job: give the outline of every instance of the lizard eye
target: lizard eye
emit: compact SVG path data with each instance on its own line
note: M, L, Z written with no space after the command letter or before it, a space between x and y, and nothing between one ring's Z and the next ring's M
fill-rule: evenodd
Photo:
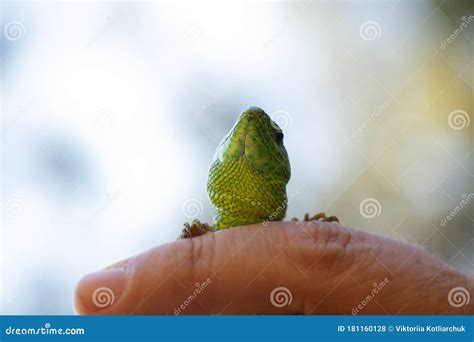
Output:
M284 136L282 131L280 130L275 130L276 136L276 142L279 144L281 144L283 141Z

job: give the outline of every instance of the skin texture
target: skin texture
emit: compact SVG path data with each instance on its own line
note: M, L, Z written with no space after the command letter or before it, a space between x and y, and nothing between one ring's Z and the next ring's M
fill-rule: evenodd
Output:
M148 251L117 263L101 271L87 275L80 280L75 292L75 309L80 314L124 315L135 314L353 314L355 310L374 289L374 283L385 282L385 286L355 314L376 314L474 314L473 300L461 307L454 307L448 303L448 292L455 287L464 287L470 294L474 294L474 281L472 276L458 272L422 249L403 243L332 223L312 221L308 222L273 222L229 229L189 239L180 240L154 248ZM278 287L285 287L292 293L292 301L288 306L275 307L270 300L271 292ZM95 293L104 286L113 293L114 300L111 304L98 306ZM188 300L198 286L208 284L192 301Z
M210 168L207 183L207 189L210 200L217 209L214 219L214 229L218 230L236 226L262 222L266 220L281 220L285 217L287 206L286 185L290 178L290 164L286 150L283 144L283 132L261 108L251 107L240 115L234 126L218 146Z

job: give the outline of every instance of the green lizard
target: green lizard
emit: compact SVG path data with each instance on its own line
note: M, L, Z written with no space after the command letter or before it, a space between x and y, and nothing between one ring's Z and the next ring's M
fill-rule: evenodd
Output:
M180 238L185 238L197 236L217 230L268 221L280 221L285 217L287 206L286 186L290 178L290 164L287 152L283 143L283 133L281 129L260 107L250 107L241 114L233 127L218 146L209 170L207 182L207 190L211 203L217 208L212 226L195 220L190 224L186 222ZM311 217L306 213L304 220L338 221L337 217L333 216L327 218L323 212Z

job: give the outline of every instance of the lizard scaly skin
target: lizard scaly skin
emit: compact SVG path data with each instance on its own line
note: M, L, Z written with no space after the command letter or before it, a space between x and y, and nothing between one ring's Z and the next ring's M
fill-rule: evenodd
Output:
M240 115L232 129L224 138L217 148L209 170L207 182L207 190L211 203L217 208L212 227L196 220L190 225L186 223L180 238L192 237L212 231L267 221L279 221L285 217L287 205L286 185L290 178L291 173L288 155L283 143L283 133L281 129L260 107L250 107ZM306 214L305 220L320 219L331 221L338 221L334 216L326 219L325 214L321 213L311 218Z

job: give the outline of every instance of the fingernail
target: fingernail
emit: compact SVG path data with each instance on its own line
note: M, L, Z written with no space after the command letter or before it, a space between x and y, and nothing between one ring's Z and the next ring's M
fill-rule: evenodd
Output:
M80 281L76 289L76 309L78 309L79 313L98 312L111 307L117 303L123 294L127 280L127 274L125 270L121 268L114 268L110 269L106 269L86 275Z

